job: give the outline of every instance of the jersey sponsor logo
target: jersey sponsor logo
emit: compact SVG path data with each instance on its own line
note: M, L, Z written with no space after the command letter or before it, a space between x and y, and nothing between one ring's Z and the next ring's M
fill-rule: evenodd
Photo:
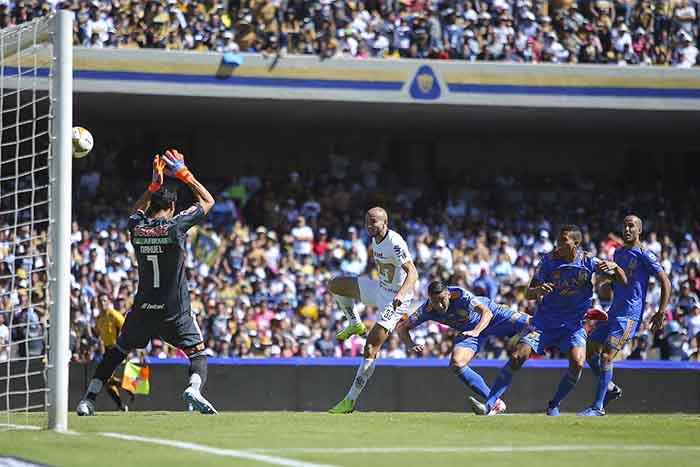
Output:
M384 258L384 256L381 252L374 250L373 251L374 256L380 258Z
M146 310L162 310L165 308L165 304L164 304L141 303L141 309Z
M159 237L168 235L169 227L166 223L165 225L153 226L155 227L141 225L137 225L134 229L134 235L144 237Z
M395 246L394 247L394 252L398 259L402 260L406 258L406 254L404 250L398 245L397 245Z
M161 245L145 245L139 247L139 252L142 254L151 254L162 253L164 252Z
M157 244L159 245L175 243L168 237L155 237L149 238L137 237L132 240L133 245L150 245Z

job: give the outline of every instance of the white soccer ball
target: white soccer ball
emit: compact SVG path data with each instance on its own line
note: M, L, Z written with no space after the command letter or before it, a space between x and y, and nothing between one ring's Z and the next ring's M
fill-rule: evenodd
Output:
M88 155L94 146L94 142L92 134L86 129L82 127L73 127L72 132L72 138L73 158L82 158Z

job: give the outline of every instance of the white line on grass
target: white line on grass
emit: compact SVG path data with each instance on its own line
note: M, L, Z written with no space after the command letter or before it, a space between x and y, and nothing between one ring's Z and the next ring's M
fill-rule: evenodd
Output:
M99 433L103 436L125 440L156 444L178 448L185 449L223 456L237 458L246 459L270 464L294 467L334 467L329 465L317 464L291 459L244 451L213 447L209 446L192 443L154 438L149 438L138 436L115 433Z
M12 424L0 423L0 428L4 428L18 430L42 430L42 427L30 425L24 425Z
M381 448L377 447L339 448L290 448L268 449L251 449L250 451L262 453L297 453L320 454L382 454L405 453L498 453L555 452L585 451L608 450L637 451L700 451L700 446L654 445L537 445L533 446L492 446L470 447L466 446L458 447L391 447Z

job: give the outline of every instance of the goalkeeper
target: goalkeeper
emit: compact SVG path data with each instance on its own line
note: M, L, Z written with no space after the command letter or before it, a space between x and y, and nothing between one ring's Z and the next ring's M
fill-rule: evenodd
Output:
M152 338L159 337L184 351L190 360L189 383L183 394L185 401L201 413L213 414L217 413L213 406L201 395L201 389L206 380L207 372L207 358L202 335L191 307L185 274L186 245L187 231L196 224L202 222L214 203L213 197L203 185L199 183L185 165L184 157L176 150L167 150L163 156L154 156L152 181L148 188L137 201L127 223L139 266L139 285L132 310L128 313L115 345L108 349L76 410L79 415L93 415L95 411L95 400L97 395L132 349L144 348ZM166 174L175 177L190 187L196 202L186 210L175 215L177 196L175 189L162 185Z

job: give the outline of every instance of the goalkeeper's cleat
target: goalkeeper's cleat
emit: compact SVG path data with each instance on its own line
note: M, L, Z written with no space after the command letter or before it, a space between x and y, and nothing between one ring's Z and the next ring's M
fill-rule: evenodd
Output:
M84 399L79 402L76 409L77 416L91 416L95 415L95 407L94 402L88 399Z
M546 411L546 415L551 416L559 416L560 414L560 410L559 405L553 407L549 406L548 406Z
M332 408L328 410L328 413L333 414L347 414L352 413L355 409L355 402L350 399L346 397L340 402Z
M603 409L599 409L592 407L590 407L578 413L577 412L577 416L605 416L605 412Z
M616 384L612 390L607 390L604 399L603 404L603 408L607 408L607 405L611 402L618 399L622 396L622 389L618 386Z
M204 398L199 391L195 389L190 386L185 390L183 394L183 398L187 404L191 404L193 408L203 414L216 414L218 413L211 403Z
M361 322L356 323L356 324L349 326L342 331L336 334L336 339L341 340L345 340L354 335L359 335L364 336L367 332L366 326Z

